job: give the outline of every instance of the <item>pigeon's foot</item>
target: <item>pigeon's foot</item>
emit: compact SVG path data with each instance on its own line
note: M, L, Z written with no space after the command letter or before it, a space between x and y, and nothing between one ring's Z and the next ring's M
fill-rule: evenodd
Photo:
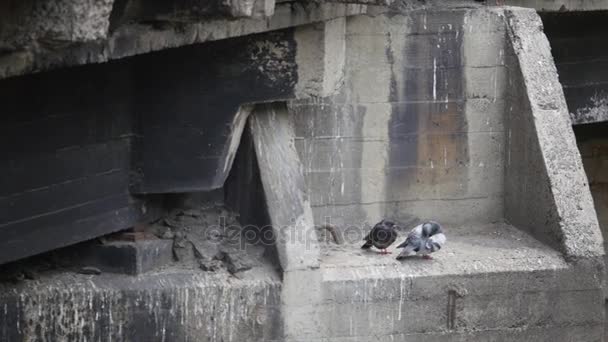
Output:
M393 253L386 250L386 249L382 249L380 252L380 254L384 255L388 254L390 254Z
M430 255L426 254L425 256L424 254L422 258L428 260L433 260L433 257Z

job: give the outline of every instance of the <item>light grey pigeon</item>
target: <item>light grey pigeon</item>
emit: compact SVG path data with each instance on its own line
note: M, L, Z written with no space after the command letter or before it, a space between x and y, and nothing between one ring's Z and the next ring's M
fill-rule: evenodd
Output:
M439 250L440 250L446 241L446 237L443 232L442 227L437 222L429 221L415 227L408 235L407 239L396 248L404 248L397 257L397 261L410 256L421 255L426 259L432 259L430 254Z

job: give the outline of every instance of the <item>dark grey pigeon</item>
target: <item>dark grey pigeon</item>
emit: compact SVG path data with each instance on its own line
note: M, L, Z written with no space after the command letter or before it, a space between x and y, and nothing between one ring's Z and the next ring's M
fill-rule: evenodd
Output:
M394 243L398 235L395 228L397 227L394 222L383 220L374 226L370 232L364 239L367 242L360 248L364 249L368 249L373 246L381 250L381 254L389 254L386 250L392 243Z
M446 241L446 236L444 235L442 227L436 222L432 221L428 221L412 229L407 238L403 243L397 246L397 248L403 248L402 252L397 256L397 260L400 260L410 256L421 255L426 259L432 259L430 254L439 250L440 250Z

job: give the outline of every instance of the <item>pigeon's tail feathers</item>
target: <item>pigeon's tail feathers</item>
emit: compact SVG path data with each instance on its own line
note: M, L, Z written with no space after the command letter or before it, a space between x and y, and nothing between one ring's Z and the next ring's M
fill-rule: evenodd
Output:
M416 247L411 245L406 245L403 247L405 247L399 254L397 257L397 260L400 260L416 254ZM406 243L404 242L402 245L403 245Z
M368 240L360 247L363 249L368 249L372 247L372 243L371 239L369 240Z
M422 225L419 225L412 229L408 235L405 241L398 246L396 247L399 248L403 248L407 246L408 245L418 245L421 239L422 235Z

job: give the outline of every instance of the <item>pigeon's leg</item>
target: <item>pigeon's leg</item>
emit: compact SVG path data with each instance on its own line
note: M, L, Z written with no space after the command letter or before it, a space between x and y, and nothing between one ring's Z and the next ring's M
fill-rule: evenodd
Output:
M388 249L381 249L380 254L384 254L383 255L387 254L391 254L392 253L386 250Z
M423 259L429 260L433 260L433 257L430 255L429 254L425 254L424 256L423 254Z

